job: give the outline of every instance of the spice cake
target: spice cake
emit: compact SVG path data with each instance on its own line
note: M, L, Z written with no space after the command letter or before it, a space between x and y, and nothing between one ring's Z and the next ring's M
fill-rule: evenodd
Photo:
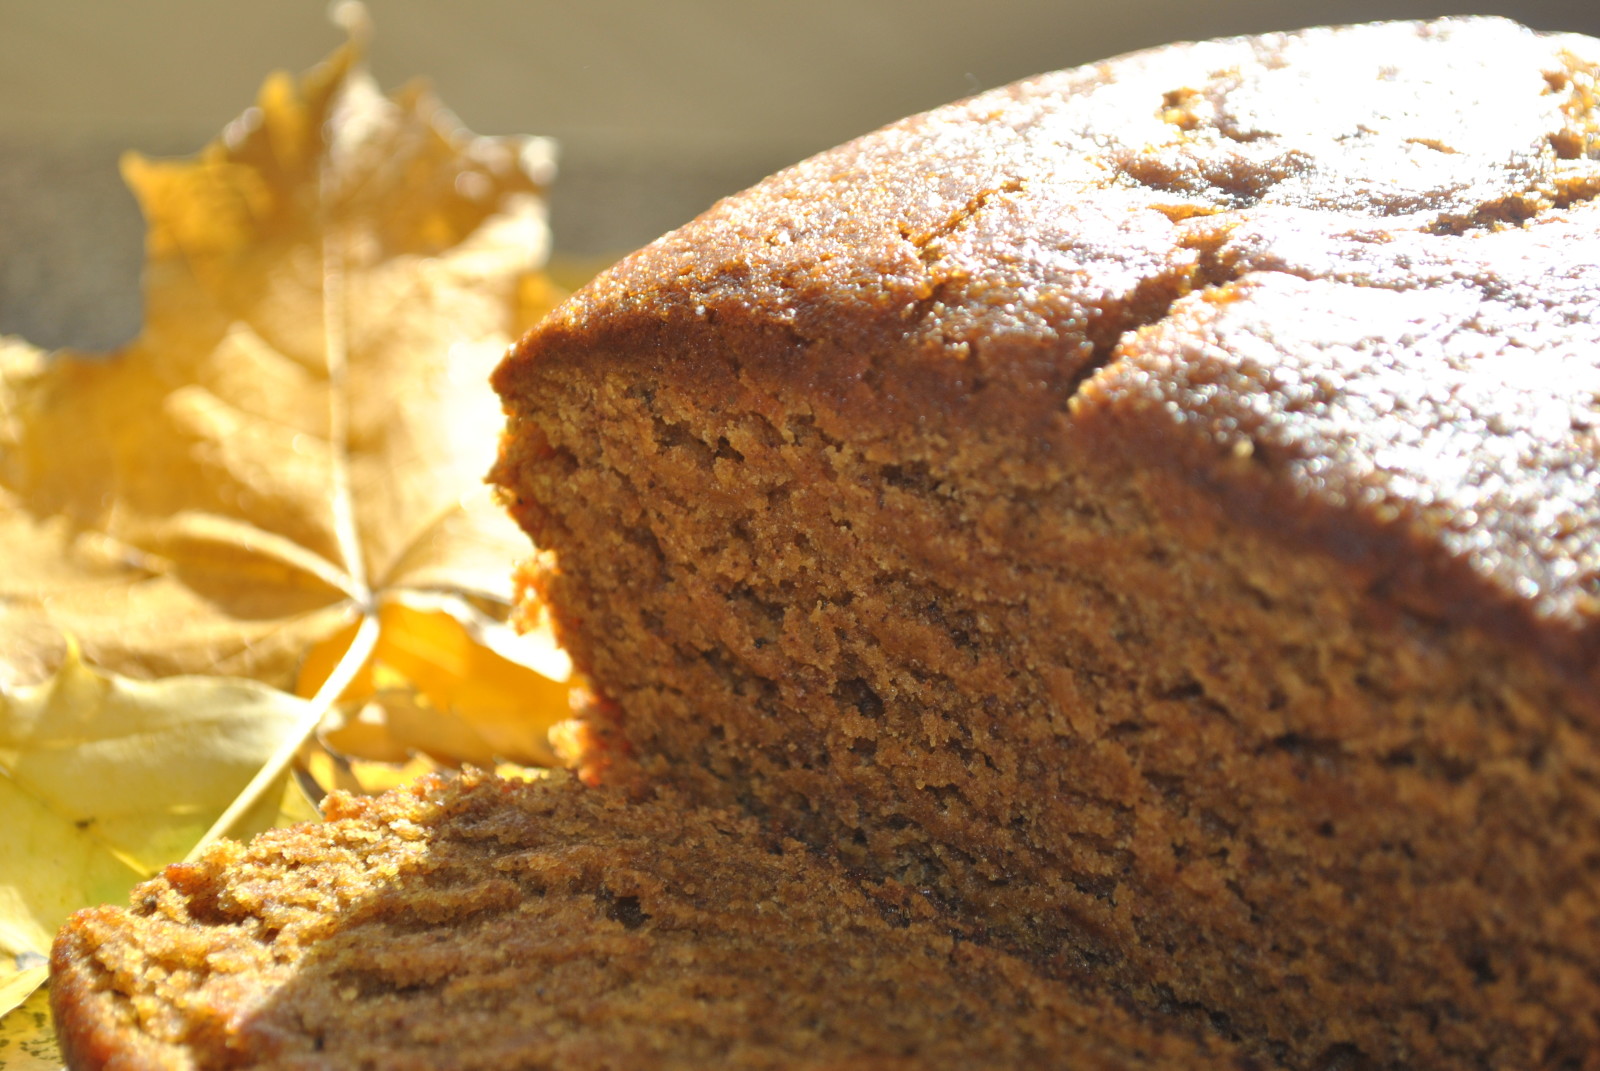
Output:
M96 909L75 915L56 945L51 997L65 1053L72 1068L487 1069L921 1068L937 1066L1220 1069L1244 1067L1225 1042L1158 1030L1095 995L1044 978L1019 959L981 944L912 889L855 881L838 864L764 830L747 816L697 809L669 792L637 804L565 777L531 785L469 775L451 786L430 781L373 801L333 797L326 824L271 831L247 846L224 843L196 863L175 866L134 892L132 909Z
M778 174L615 266L523 340L494 377L511 419L494 479L542 554L527 575L601 699L589 715L588 775L747 814L870 877L918 890L1051 978L1089 976L1132 1007L1193 1011L1260 1061L1298 1067L1600 1067L1600 205L1600 42L1486 18L1352 27L1174 46L1029 80L897 124Z

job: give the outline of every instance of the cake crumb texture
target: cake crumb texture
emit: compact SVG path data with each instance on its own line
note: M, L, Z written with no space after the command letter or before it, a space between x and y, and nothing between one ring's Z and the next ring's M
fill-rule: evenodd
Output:
M56 946L51 994L70 1067L119 1068L915 1068L938 1066L1121 1068L1235 1068L1244 1066L1226 1042L1128 1013L1101 995L1041 976L1020 959L992 949L912 889L851 879L843 867L732 812L699 810L671 794L640 802L560 775L539 783L506 782L470 773L451 785L432 780L373 801L333 796L327 823L273 831L244 846L223 843L197 863L174 866L133 893L131 909L100 908L75 915Z
M1049 978L1089 977L1132 1008L1193 1015L1267 1067L1600 1068L1600 359L1600 41L1534 33L1497 18L1325 29L1169 47L1030 80L892 126L775 176L617 265L526 338L495 376L512 420L494 477L544 556L526 573L596 691L588 768L668 786L699 805L733 807L871 877L918 889Z

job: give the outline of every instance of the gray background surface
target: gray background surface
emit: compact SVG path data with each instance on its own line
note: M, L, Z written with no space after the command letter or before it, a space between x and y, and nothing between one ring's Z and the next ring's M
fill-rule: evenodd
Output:
M551 207L558 249L582 256L632 249L776 168L902 116L1025 76L1169 41L1342 22L1466 13L1505 13L1535 27L1600 34L1600 0L1528 0L1522 3L1343 2L1120 0L1113 2L817 0L608 0L520 3L502 0L368 0L377 31L370 64L385 88L424 75L470 127L482 133L541 133L560 139L562 164ZM189 155L249 104L270 69L305 70L341 41L322 0L0 0L0 333L20 334L44 346L111 347L138 330L142 223L115 167L124 148L157 155Z

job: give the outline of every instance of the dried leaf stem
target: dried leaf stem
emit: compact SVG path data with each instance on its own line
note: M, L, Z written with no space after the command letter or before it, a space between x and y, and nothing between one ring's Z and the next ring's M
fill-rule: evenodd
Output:
M218 840L226 836L232 828L285 774L299 749L370 658L376 646L380 630L376 612L363 616L355 637L336 668L313 698L302 731L291 735L192 849L184 861L193 861Z

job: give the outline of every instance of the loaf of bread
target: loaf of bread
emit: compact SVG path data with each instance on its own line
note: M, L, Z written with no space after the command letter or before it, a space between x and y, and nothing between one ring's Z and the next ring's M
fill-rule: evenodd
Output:
M1243 1069L1231 1046L1178 1023L1164 1030L1080 986L1048 979L1016 957L983 944L914 890L853 880L841 865L777 837L744 815L696 809L668 791L640 804L562 776L545 783L507 783L470 776L448 786L429 781L374 801L332 797L327 823L269 832L247 847L224 843L199 862L175 867L135 891L132 909L98 909L77 914L57 941L51 996L69 1066L137 1071L248 1067L436 1070L801 1068L906 1071L926 1067Z
M1600 1069L1600 42L1467 19L1343 28L1170 47L1028 81L897 124L777 175L617 265L522 342L495 376L511 419L494 479L541 551L525 573L593 688L577 781L430 783L371 803L335 799L328 822L223 847L140 888L131 908L80 912L55 946L52 1003L72 1067L897 1067Z
M920 890L1048 978L1085 978L1147 1014L1187 1009L1266 1067L1600 1068L1600 41L1534 33L1499 19L1375 25L1176 46L1030 80L897 124L777 175L617 265L522 342L495 376L512 421L494 477L542 554L528 574L597 694L583 768L591 779L663 787L696 806L733 808L870 878Z

